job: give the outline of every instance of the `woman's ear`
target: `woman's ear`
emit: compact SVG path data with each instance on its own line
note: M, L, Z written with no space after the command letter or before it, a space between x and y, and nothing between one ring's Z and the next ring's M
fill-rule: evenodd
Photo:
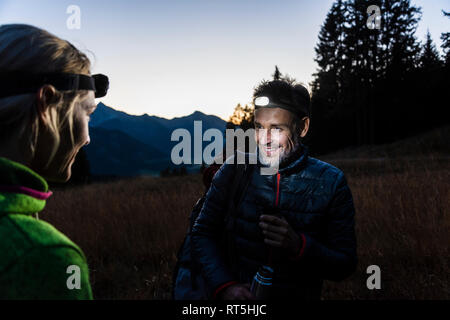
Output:
M56 95L56 89L51 85L44 85L37 91L36 96L36 106L38 115L40 122L46 125L48 122L49 117L48 112L48 108L49 104L53 101Z
M310 118L309 117L305 117L303 118L302 119L303 123L303 127L300 135L301 138L305 137L309 129L310 122Z

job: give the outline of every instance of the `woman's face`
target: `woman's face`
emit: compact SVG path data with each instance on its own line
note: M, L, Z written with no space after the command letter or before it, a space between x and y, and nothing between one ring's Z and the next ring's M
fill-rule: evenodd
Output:
M60 142L55 155L47 167L44 166L48 161L50 155L52 143L55 143L54 138L49 134L44 132L39 134L35 157L32 168L41 175L48 180L56 182L65 182L69 180L71 176L71 168L75 160L76 155L83 146L87 145L90 141L88 124L90 116L96 108L94 92L90 91L75 103L73 111L73 133L74 143L72 143L70 132L70 128L67 121L60 129Z

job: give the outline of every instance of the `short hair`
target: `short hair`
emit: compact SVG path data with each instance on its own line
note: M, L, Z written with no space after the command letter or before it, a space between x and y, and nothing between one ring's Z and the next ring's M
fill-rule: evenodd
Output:
M0 25L0 72L17 71L36 73L50 73L54 72L83 74L90 75L90 62L87 56L76 48L69 42L61 39L46 31L33 26L22 24ZM0 143L4 143L8 139L19 137L25 137L27 141L25 147L33 156L37 142L39 122L36 106L36 96L32 93L5 97L0 99ZM49 156L48 165L56 153L59 146L60 138L59 130L64 124L68 124L71 133L72 143L74 143L73 130L73 112L76 102L87 94L88 90L70 91L56 91L56 97L49 105L50 113L49 130L55 138L56 143L52 147L52 151Z
M310 118L311 112L311 100L310 95L308 91L305 86L298 82L294 79L289 77L284 77L279 79L268 81L264 80L254 89L253 98L254 99L259 96L268 95L282 101L289 101L290 103L298 108L298 113L294 114L301 119L306 116Z

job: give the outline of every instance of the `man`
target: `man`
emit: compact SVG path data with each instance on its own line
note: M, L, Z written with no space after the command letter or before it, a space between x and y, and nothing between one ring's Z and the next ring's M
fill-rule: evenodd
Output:
M225 229L225 216L227 211L229 191L235 171L233 166L228 160L215 175L203 206L192 232L194 257L201 266L211 299L245 300L256 298L249 289L252 279L262 265L269 265L274 271L270 297L276 299L320 299L323 280L342 280L354 272L357 261L354 225L354 207L351 193L342 171L326 163L308 156L308 150L301 142L308 132L310 120L310 97L306 88L288 79L280 79L261 83L254 91L255 112L254 116L257 162L253 167L248 186L236 210L233 230ZM233 241L233 250L227 250L221 238L224 231L227 238ZM272 175L263 174L261 169L268 166L279 169Z

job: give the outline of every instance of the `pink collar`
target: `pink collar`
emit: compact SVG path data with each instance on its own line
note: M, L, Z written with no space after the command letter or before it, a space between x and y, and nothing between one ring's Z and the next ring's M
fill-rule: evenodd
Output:
M0 185L0 192L19 193L27 195L40 200L46 200L52 195L52 191L44 192L39 191L23 186L12 186Z

